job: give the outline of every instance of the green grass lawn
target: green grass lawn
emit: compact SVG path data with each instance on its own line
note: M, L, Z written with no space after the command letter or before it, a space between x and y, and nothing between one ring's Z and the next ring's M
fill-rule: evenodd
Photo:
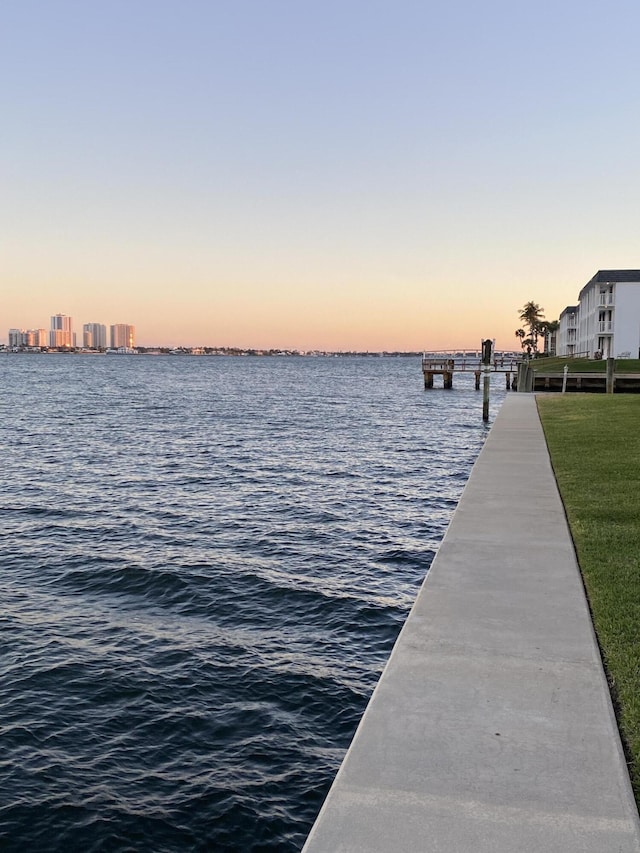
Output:
M559 488L564 502L587 592L596 633L600 644L623 739L630 764L630 772L636 798L640 804L640 396L574 394L538 397L538 406Z
M606 372L606 360L599 360L582 358L551 357L532 359L531 365L535 372L557 372L561 374L565 365L569 366L569 372L585 372L602 373ZM615 371L625 373L640 373L640 359L615 359Z
M568 358L550 357L531 360L531 366L535 371L548 372L557 372L561 374L565 365L568 364L570 372L596 372L594 373L606 372L606 361L582 358Z

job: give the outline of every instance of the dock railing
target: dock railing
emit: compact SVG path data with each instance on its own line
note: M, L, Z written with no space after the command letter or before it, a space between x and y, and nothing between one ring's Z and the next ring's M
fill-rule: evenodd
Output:
M470 353L448 352L444 353L430 352L424 352L422 359L423 370L445 370L455 372L477 372L483 368L481 353ZM511 352L507 354L497 354L493 357L490 367L495 372L516 372L518 363L523 359L515 357Z

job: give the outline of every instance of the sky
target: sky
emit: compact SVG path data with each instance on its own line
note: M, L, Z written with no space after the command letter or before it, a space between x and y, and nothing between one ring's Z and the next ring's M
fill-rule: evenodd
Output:
M49 328L52 313L71 314L78 332L86 322L134 324L139 345L193 345L377 351L477 347L482 338L494 337L499 348L514 348L520 306L532 299L554 320L598 269L640 268L640 53L637 48L640 3L615 0L483 0L321 0L1 0L0 13L0 341L10 328Z

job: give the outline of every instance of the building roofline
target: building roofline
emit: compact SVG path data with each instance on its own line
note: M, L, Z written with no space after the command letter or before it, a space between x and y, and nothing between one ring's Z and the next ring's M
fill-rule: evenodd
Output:
M625 283L627 282L640 283L640 269L634 269L632 270L599 270L587 283L581 290L579 294L579 300L582 301L583 295L593 286L598 283Z

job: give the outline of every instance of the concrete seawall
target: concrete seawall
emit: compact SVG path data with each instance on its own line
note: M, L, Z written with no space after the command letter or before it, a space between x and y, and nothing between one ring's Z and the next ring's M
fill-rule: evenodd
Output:
M389 660L321 812L304 847L304 853L596 853L640 853L640 825L577 563L532 394L508 396L476 463L440 549Z

